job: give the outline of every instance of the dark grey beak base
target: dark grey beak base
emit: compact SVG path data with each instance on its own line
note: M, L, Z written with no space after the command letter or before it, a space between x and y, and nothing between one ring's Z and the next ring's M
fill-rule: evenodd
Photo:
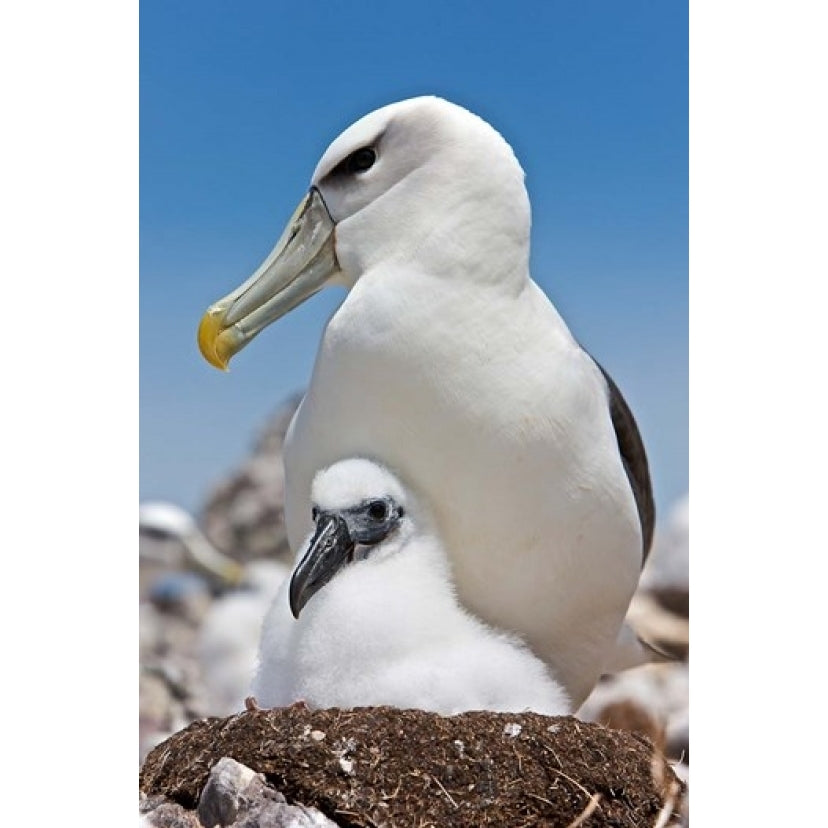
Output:
M350 534L346 521L339 515L324 512L317 519L316 530L309 544L307 551L292 575L289 592L290 609L294 617L298 619L300 612L314 594L327 584L345 563L352 559L355 544Z

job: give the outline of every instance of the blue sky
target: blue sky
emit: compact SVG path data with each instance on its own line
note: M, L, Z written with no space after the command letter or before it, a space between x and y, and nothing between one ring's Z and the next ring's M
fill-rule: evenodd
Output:
M167 498L198 511L209 488L246 455L254 435L285 397L306 385L322 328L344 295L334 288L323 292L263 332L224 375L204 363L195 344L196 326L205 308L244 279L270 249L306 187L319 155L342 129L375 107L418 94L437 93L482 115L512 144L525 170L533 208L532 271L581 342L614 376L635 412L649 452L657 502L663 513L688 487L688 146L687 7L680 2L419 3L415 6L372 2L144 2L140 11L140 498Z

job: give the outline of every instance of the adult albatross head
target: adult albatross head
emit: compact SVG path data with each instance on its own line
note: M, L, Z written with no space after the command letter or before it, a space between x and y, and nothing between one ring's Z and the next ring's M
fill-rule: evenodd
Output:
M530 211L521 168L507 142L481 118L456 105L435 97L419 97L386 106L363 117L334 140L316 167L309 190L296 209L275 247L249 280L210 307L199 325L198 340L202 355L214 366L225 370L231 358L266 327L326 286L336 284L351 288L368 269L414 260L427 272L455 279L514 281L518 287L527 278Z

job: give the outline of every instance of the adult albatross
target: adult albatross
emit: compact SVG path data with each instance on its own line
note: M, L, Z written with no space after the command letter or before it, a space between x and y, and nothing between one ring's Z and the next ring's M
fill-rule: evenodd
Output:
M489 124L463 108L436 97L418 97L386 106L363 117L335 139L316 166L311 185L270 255L244 284L207 309L197 337L205 359L220 368L264 328L328 284L343 285L350 291L325 328L307 392L293 420L284 445L287 533L294 553L312 527L310 489L315 472L349 456L369 456L396 470L403 484L423 494L448 552L459 597L465 607L495 627L517 632L551 668L577 706L616 656L615 643L653 536L654 508L646 456L634 419L613 381L577 343L557 311L529 274L530 207L522 170L509 145Z

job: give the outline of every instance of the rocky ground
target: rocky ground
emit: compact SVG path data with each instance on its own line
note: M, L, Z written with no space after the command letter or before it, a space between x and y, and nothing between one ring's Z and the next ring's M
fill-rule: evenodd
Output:
M238 469L212 491L199 518L189 530L163 531L142 521L140 541L140 764L160 742L205 717L228 717L234 728L261 727L261 711L243 711L262 616L289 563L282 511L284 491L281 463L282 439L296 403L295 398L275 413ZM579 770L577 750L557 769L577 781L583 802L571 791L571 820L561 822L526 809L522 822L515 811L511 822L458 822L458 811L421 824L521 824L576 825L677 824L670 815L675 808L686 814L686 797L673 787L672 770L685 782L689 774L688 670L689 625L688 548L688 507L685 499L660 520L653 549L628 617L642 637L673 659L604 678L577 714L578 719L628 731L668 758L670 774L640 783L656 790L645 819L635 809L623 815L608 793L577 823L603 788L590 769ZM143 824L159 826L242 825L247 826L373 825L382 822L333 815L336 808L303 779L281 777L285 790L272 789L273 771L267 755L248 755L249 767L223 766L200 812L192 791L182 800L168 797L172 789L154 782L141 801ZM219 550L235 562L232 567L217 566L204 549ZM483 749L493 756L501 749L500 734ZM210 769L202 764L197 777L202 787ZM384 824L415 824L410 815ZM548 789L554 776L546 766L542 774ZM312 731L328 732L313 719L307 719ZM438 777L430 793L435 796L444 782ZM289 792L302 789L305 799L295 799ZM375 713L383 723L394 712ZM203 809L219 808L221 819ZM145 764L141 781L152 778ZM557 813L570 814L556 801ZM209 804L217 789L219 804ZM605 756L618 746L605 745ZM535 796L548 799L539 786ZM223 758L209 753L209 761ZM529 753L519 761L531 761Z

